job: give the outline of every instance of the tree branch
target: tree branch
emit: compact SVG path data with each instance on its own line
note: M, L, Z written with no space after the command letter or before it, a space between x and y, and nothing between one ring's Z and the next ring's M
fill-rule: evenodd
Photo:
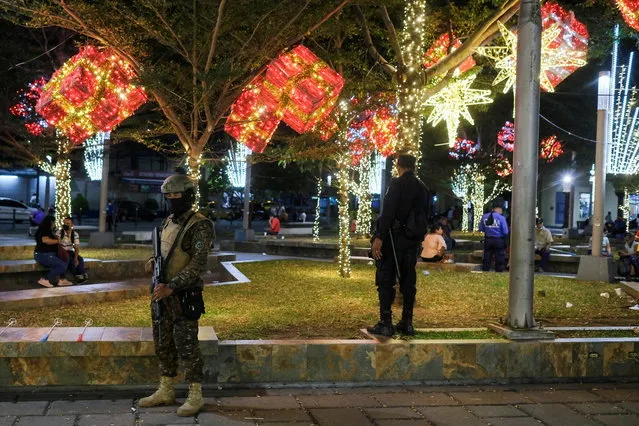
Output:
M402 53L401 48L399 44L395 27L389 16L386 6L382 5L380 9L381 14L388 33L389 39L396 56L397 56L400 67L403 67L405 64Z
M181 54L188 59L189 57L188 51L178 36L173 29L173 27L168 23L163 15L159 13L159 11L153 6L151 2L145 1L144 0L144 4L151 9L169 32L173 38L174 38L181 50Z
M505 4L486 20L479 29L469 38L464 42L462 46L425 71L426 80L428 80L448 72L456 67L472 54L476 47L480 45L490 34L489 32L495 28L494 25L503 18L512 16L511 12L518 10L519 6L520 0L510 0Z
M396 76L397 70L394 66L389 63L378 51L374 45L365 17L359 6L355 4L354 8L357 19L359 20L361 25L365 43L367 45L369 53L382 67L383 70L388 74L394 77Z
M226 1L227 0L221 0L220 4L218 8L216 23L215 27L212 33L209 53L207 59L205 67L205 73L207 73L210 69L215 52L216 48L217 40L222 21L222 18Z

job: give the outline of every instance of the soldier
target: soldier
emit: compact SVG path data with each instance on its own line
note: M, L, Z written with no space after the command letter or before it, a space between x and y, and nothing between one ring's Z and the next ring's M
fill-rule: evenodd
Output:
M213 237L213 226L210 220L191 209L195 198L195 185L186 175L172 175L165 180L161 187L162 192L169 202L171 215L163 222L161 233L161 252L164 263L163 283L156 285L152 295L152 303L158 302L162 311L159 319L152 309L153 333L155 351L158 358L161 376L159 389L151 396L139 400L139 407L149 407L175 403L175 396L173 387L178 367L178 358L182 361L185 371L185 378L189 385L188 399L177 411L178 416L195 416L204 404L201 391L201 384L203 377L203 363L198 340L198 319L205 309L202 297L203 282L200 276L205 270L208 255ZM153 258L146 265L147 273L153 269Z

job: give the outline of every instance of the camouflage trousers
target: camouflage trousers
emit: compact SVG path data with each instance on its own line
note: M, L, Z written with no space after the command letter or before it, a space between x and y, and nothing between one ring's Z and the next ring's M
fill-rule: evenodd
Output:
M198 339L198 321L188 320L182 316L180 303L177 297L169 296L160 302L162 306L162 317L158 320L152 313L153 327L153 335L155 351L159 361L160 372L162 376L175 377L178 371L178 360L182 363L185 375L185 380L189 383L201 383L203 379L203 362Z

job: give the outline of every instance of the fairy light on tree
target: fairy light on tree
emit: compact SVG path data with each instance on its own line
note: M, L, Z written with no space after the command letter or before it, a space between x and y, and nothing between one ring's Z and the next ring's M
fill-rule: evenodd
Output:
M371 198L370 186L371 182L371 154L362 157L358 165L358 182L355 184L356 194L358 198L359 205L356 213L356 232L359 237L369 237L371 234L372 219Z
M48 156L46 161L40 161L38 165L42 170L54 176L56 180L55 195L55 211L56 225L60 228L62 227L64 218L71 216L71 173L70 175L71 165L70 154L73 147L71 140L59 132L57 132L58 147L55 161Z
M351 271L351 256L350 243L351 245L349 226L350 224L348 194L350 184L349 173L350 159L347 152L343 152L339 154L337 162L337 176L339 188L338 203L338 210L339 246L338 261L339 273L342 278L349 278Z
M192 207L193 210L198 211L201 193L200 192L200 185L202 173L202 155L201 153L196 157L187 156L187 173L188 177L192 180L195 185L195 194L194 201Z

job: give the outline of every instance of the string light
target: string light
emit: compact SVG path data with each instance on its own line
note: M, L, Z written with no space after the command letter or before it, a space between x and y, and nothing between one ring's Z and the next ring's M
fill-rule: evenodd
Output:
M320 175L316 181L317 187L316 185L316 189L317 199L315 209L315 214L312 231L313 235L313 241L317 242L320 240L319 233L320 225L321 203L322 183L322 179Z
M493 161L493 167L496 173L500 177L507 177L513 173L513 169L511 164L509 160L504 155L498 154Z
M188 176L193 182L195 186L195 194L194 201L192 207L193 210L198 211L199 207L201 193L200 192L201 171L202 163L202 154L200 153L194 158L190 156L187 158Z
M359 203L356 215L356 232L359 237L367 237L371 235L372 218L371 199L370 184L371 186L371 154L363 156L359 163L358 168L358 174L359 180L355 185L355 193L358 198Z
M225 131L240 142L247 145L253 151L259 153L263 152L281 120L294 130L301 134L313 129L331 112L344 85L344 78L304 46L299 45L294 48L281 54L267 66L265 74L255 78L232 105L231 112L225 124Z
M109 131L122 121L134 113L147 99L145 91L131 82L137 77L130 64L122 58L112 49L99 49L94 46L86 46L81 48L79 53L71 58L59 69L55 72L45 87L36 107L37 112L45 118L47 122L66 134L75 143L80 143L98 131Z
M639 0L616 0L617 7L618 7L626 23L631 27L637 31L639 31Z
M564 29L559 23L555 23L542 31L541 50L540 85L543 90L554 93L554 87L570 74L577 68L583 66L587 63L585 59L587 51L587 45L573 48L563 44L557 46L556 41ZM493 83L493 86L505 81L503 93L507 93L515 84L516 76L516 65L517 37L515 33L507 29L502 23L498 22L500 32L505 41L505 46L478 47L477 52L495 61L495 68L499 70L498 74Z
M84 141L84 161L85 169L91 181L102 180L102 173L104 154L104 147L105 139L108 139L109 132L99 132L93 136Z
M21 89L17 92L18 96L18 102L9 108L10 112L14 115L23 119L24 125L28 132L35 136L40 136L49 126L42 116L36 112L36 105L41 96L43 88L46 84L46 78L39 78L28 84L28 90Z
M430 48L426 52L424 56L424 61L423 65L427 69L438 63L442 59L455 51L462 46L462 41L458 38L456 38L452 32L447 32L440 35ZM471 56L470 56L454 69L454 75L457 76L466 72L473 68L477 64ZM451 37L453 41L451 44Z
M462 138L457 138L455 142L454 146L449 149L449 157L455 159L472 159L477 153L479 148L475 141Z
M351 243L349 226L350 224L348 195L349 183L349 167L350 159L348 153L341 153L338 158L337 165L338 170L337 174L339 189L338 203L339 241L338 266L339 273L342 278L349 278L351 271L351 252L350 245Z
M475 73L467 76L461 77L452 81L445 87L426 101L425 105L434 107L426 122L432 124L434 128L441 120L446 121L449 140L449 146L453 147L457 138L457 132L462 117L472 125L474 121L467 106L473 105L488 104L494 101L490 97L490 90L482 90L470 88L477 76Z
M60 132L56 131L57 141L57 156L55 164L49 155L46 161L41 161L37 164L43 171L54 176L56 180L55 191L55 224L60 228L62 227L64 218L71 216L71 161L69 157L72 149L72 142Z
M634 52L630 53L627 66L617 67L618 55L618 41L615 41L613 49L613 72L611 76L611 86L617 89L613 91L612 98L613 111L609 116L610 122L609 126L608 147L608 173L615 174L635 174L639 172L639 108L635 107L637 100L637 88L630 88L631 78L634 62ZM615 27L615 36L619 35L619 28Z
M251 150L245 145L238 143L237 144L233 144L227 153L226 169L227 175L233 188L243 188L246 184L247 162L247 157L251 154Z
M426 21L426 2L422 0L406 0L403 30L399 40L405 67L399 79L397 92L398 106L399 131L396 152L409 154L414 156L419 160L421 156L420 144L422 121L421 115L424 102L424 83L422 77L422 70Z
M549 163L553 161L557 158L564 153L562 144L554 134L544 139L540 143L540 157L545 160Z

